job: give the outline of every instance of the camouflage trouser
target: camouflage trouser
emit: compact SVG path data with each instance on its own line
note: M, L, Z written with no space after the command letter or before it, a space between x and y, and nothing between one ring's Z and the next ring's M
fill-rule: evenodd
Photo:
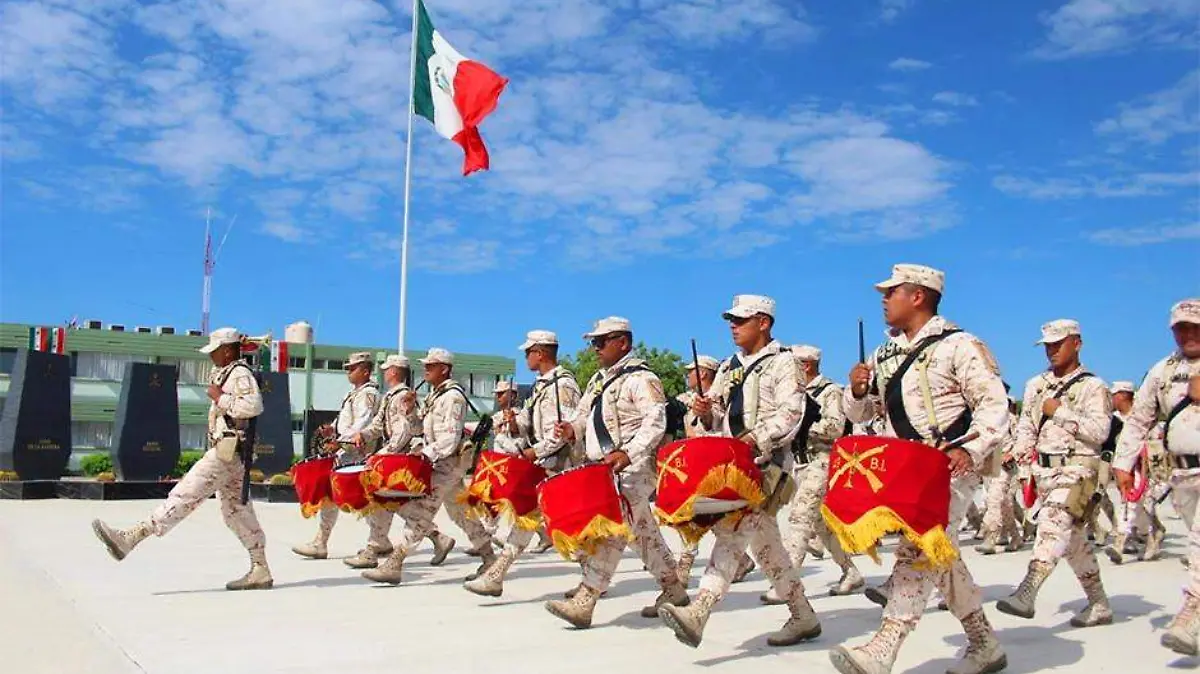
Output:
M491 518L485 523L467 516L465 505L459 502L459 496L465 493L466 485L461 478L453 489L446 497L443 505L450 519L461 529L466 533L473 549L478 550L490 550L492 535L496 528L496 518Z
M1187 475L1179 471L1171 477L1173 506L1184 521L1189 530L1188 541L1188 584L1184 587L1186 593L1200 598L1200 519L1196 518L1197 505L1200 501L1200 474Z
M818 536L837 564L844 570L854 566L838 540L830 531L824 521L820 508L827 490L829 453L818 453L808 464L797 464L792 472L797 483L797 490L791 502L783 542L791 564L797 568L801 565L806 554L808 543L814 535Z
M1071 464L1059 467L1034 469L1043 506L1039 514L1036 539L1033 550L1033 559L1053 566L1064 557L1077 575L1082 577L1099 571L1095 555L1086 533L1087 520L1079 516L1077 503L1072 499L1087 499L1093 490L1097 473L1094 466Z
M929 594L935 585L947 602L950 612L957 618L961 619L981 609L981 593L960 555L948 569L921 569L926 561L919 548L902 538L897 548L895 566L890 580L892 593L883 613L885 618L902 622L912 627L918 623L925 609ZM952 478L950 485L951 494L947 532L953 545L958 548L957 534L965 517L968 505L972 502L980 483L979 475L971 473L963 476Z
M620 476L620 491L628 503L625 516L634 536L634 546L651 575L664 587L678 583L678 574L675 559L665 542L650 506L649 498L655 488L655 476L651 473L624 474ZM599 592L607 591L627 542L625 538L610 538L598 546L595 554L586 556L583 563L583 584Z
M1016 507L1015 498L1020 488L1020 482L1016 470L1002 470L999 475L985 479L986 496L985 511L983 519L983 528L985 537L989 535L1012 538L1021 536L1020 522L1016 515Z
M218 496L222 515L227 526L237 537L253 558L262 556L265 549L265 535L256 517L252 503L241 504L241 492L244 475L242 463L238 460L226 462L217 457L215 450L209 449L170 491L165 501L154 510L150 517L150 524L155 535L160 537L165 535L214 493Z
M735 524L730 524L731 518L722 519L711 530L717 540L700 584L700 589L714 594L718 600L727 592L738 570L739 563L747 548L770 581L776 593L783 599L790 600L798 593L802 595L804 590L798 571L791 563L783 543L776 518L761 512L751 512Z
M423 539L435 530L434 519L439 508L446 504L447 511L451 512L450 503L463 488L463 478L467 467L462 457L452 457L435 462L429 492L424 498L416 499L404 505L396 512L404 521L404 527L395 547L398 554L406 556L416 549ZM485 542L489 539L478 522L472 522L464 518L463 527L472 538L472 543L476 543L476 537L481 537Z

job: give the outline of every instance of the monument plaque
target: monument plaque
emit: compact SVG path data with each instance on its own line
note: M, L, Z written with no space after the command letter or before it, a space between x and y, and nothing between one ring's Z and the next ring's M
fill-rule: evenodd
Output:
M176 366L133 362L127 363L115 417L113 443L110 452L116 477L124 481L157 481L170 475L178 463L180 451L179 411Z
M72 449L70 391L70 356L19 348L2 413L0 413L0 470L15 471L20 480L59 480L67 467Z

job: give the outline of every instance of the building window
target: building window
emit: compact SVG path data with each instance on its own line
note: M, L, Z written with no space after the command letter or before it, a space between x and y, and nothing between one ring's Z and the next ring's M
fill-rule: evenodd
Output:
M111 447L113 436L113 422L95 422L73 421L71 425L72 441L73 450L84 449L107 449Z
M306 358L302 357L290 356L288 360L288 368L306 368Z
M7 374L11 375L15 366L17 349L13 348L0 348L0 374Z
M207 385L213 366L211 360L187 359L182 359L170 357L161 357L159 363L176 366L178 374L178 383L185 385Z
M115 381L123 381L126 364L134 362L150 362L150 357L145 355L117 354L98 352L79 352L76 361L75 372L77 377L82 378Z
M497 381L497 377L481 373L472 375L472 385L471 392L473 396L483 398L492 398L494 395Z
M344 360L339 360L329 359L326 363L325 369L333 371L338 371L344 368Z
M292 420L292 432L297 433L303 432L303 419Z
M207 425L203 424L187 424L179 426L180 436L180 447L182 451L191 450L204 450L207 446Z

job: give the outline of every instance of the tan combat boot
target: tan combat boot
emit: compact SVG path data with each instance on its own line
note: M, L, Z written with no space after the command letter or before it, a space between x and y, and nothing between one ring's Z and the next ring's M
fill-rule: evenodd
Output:
M768 591L760 595L760 602L766 605L782 605L787 603L786 599L780 597L772 586Z
M248 590L269 589L273 588L273 580L266 560L265 551L259 551L251 554L251 567L248 573L239 579L231 581L226 584L226 589L232 591Z
M438 531L435 531L427 536L434 547L434 553L430 560L430 566L439 566L443 564L449 554L456 544L456 540Z
M312 559L318 559L322 560L328 558L327 543L327 539L318 533L317 537L311 542L296 546L291 549L294 553L300 556Z
M1160 526L1153 529L1147 538L1146 546L1139 558L1142 561L1152 561L1158 559L1161 553L1161 544L1164 538L1164 529Z
M736 572L731 582L735 584L743 581L756 567L755 561L747 554L743 553Z
M813 639L820 635L822 630L820 623L808 600L798 586L794 592L795 598L789 602L790 617L780 630L768 635L767 642L769 646L779 647L793 645Z
M373 582L397 585L401 583L403 566L405 555L401 549L395 549L393 553L380 562L376 568L367 570L362 573L362 577Z
M1124 560L1124 552L1127 540L1127 534L1119 533L1115 535L1113 541L1105 548L1104 552L1112 563L1116 565L1122 564Z
M713 608L718 601L716 595L706 590L701 590L693 601L684 608L673 604L666 604L659 608L658 615L673 631L677 640L693 648L698 647L702 640L704 629Z
M1027 572L1014 594L997 602L997 610L1007 614L1028 619L1034 618L1036 598L1041 586L1050 575L1054 567L1049 563L1033 560L1029 565Z
M503 590L503 582L508 571L517 558L516 554L506 548L486 570L483 574L476 578L465 582L463 588L477 595L493 597L501 597Z
M811 554L814 558L819 560L824 558L826 552L824 544L819 536L814 535L806 542L806 550L808 554Z
M92 523L92 530L106 547L111 556L118 561L123 560L137 545L148 537L152 532L150 524L146 522L141 522L128 529L118 530L110 527L99 519L95 519Z
M985 555L992 555L996 553L999 542L999 536L997 532L993 531L988 531L985 535L983 541L975 548L978 553Z
M384 547L369 543L366 548L362 549L353 557L342 560L346 565L357 569L376 568L379 558L388 556L394 551L391 545Z
M1113 613L1101 581L1100 574L1097 572L1078 577L1089 603L1080 613L1070 619L1070 625L1077 627L1086 627L1111 624L1113 620Z
M879 630L874 634L869 642L861 646L851 648L841 644L830 652L830 659L835 668L842 674L890 674L892 668L901 645L908 634L911 628L900 621L885 618Z
M658 617L660 608L665 605L670 604L676 606L687 606L690 601L686 591L686 587L676 579L676 582L671 583L662 587L662 590L656 598L653 605L643 607L640 613L641 617L646 618L653 618Z
M968 640L968 644L962 658L947 670L947 674L991 674L1002 671L1007 665L1006 655L1001 648L993 630L982 609L965 616L961 621Z
M1009 535L1005 548L1005 552L1015 552L1021 550L1024 544L1024 540L1020 532L1015 528Z
M1184 603L1179 612L1168 626L1166 633L1161 638L1161 645L1177 653L1194 657L1198 655L1197 638L1197 629L1200 625L1200 598L1185 592Z
M586 629L591 626L593 613L599 594L596 590L586 585L581 584L571 599L565 600L553 600L546 602L545 607L548 612L580 629Z
M469 582L475 580L483 575L491 565L498 559L496 554L489 545L481 554L481 562L474 572L468 575L464 580Z
M842 596L852 594L865 586L865 580L856 566L851 565L845 569L837 585L831 588L829 592L830 596Z
M690 582L691 570L694 564L696 556L696 551L692 550L685 550L681 553L677 563L677 569L680 582L686 587Z

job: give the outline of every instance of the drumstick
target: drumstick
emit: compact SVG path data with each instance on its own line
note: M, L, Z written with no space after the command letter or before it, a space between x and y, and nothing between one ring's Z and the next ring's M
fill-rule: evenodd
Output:
M552 384L554 388L557 419L558 424L563 423L561 401L557 375L552 380Z
M700 395L704 396L703 383L701 378L696 341L693 337L691 340L691 347L693 358L694 369L697 380L697 388Z
M958 448L962 445L973 440L977 439L980 435L978 431L973 431L954 440L944 444L939 448L943 451L948 451L951 449Z
M865 345L863 321L861 317L858 320L858 351L859 363L865 364Z

